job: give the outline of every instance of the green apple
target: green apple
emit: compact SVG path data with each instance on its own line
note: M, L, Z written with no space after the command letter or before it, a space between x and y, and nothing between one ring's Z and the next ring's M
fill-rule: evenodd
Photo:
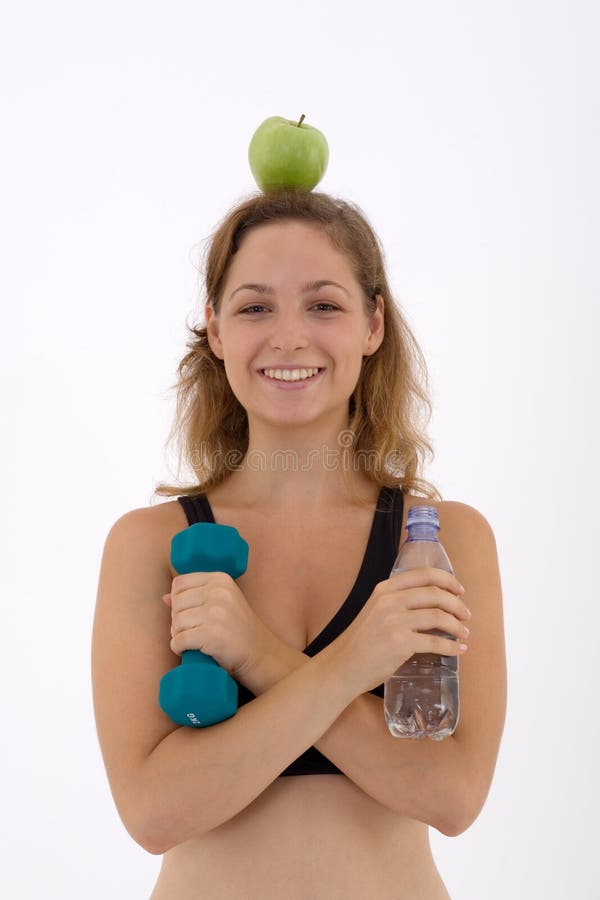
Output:
M249 163L254 179L264 193L282 188L289 188L310 191L320 182L327 168L329 153L328 145L324 135L318 129L303 122L304 118L303 114L298 122L277 116L268 117L257 129L252 137L248 152Z

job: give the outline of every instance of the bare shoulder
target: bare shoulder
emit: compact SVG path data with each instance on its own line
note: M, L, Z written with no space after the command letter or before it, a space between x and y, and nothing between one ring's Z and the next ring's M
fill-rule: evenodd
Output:
M403 535L407 535L405 529L409 509L415 506L428 506L437 509L440 527L438 538L453 559L450 550L450 545L460 554L463 547L468 546L473 546L473 540L477 538L495 544L494 535L490 524L483 514L475 508L467 504L456 501L444 501L436 502L429 499L405 493L404 498L403 525Z
M443 511L446 515L465 517L472 521L478 520L482 523L486 521L482 513L472 506L461 502L460 501L445 501L434 504L439 511Z
M187 525L186 515L180 503L176 500L157 503L144 507L136 508L124 513L118 521L123 521L138 522L142 525L145 524L151 529L167 529L171 526L176 528L180 528L182 524Z
M409 494L404 494L404 502L407 507L418 506L429 506L434 508L441 514L448 518L465 518L474 521L478 519L484 523L486 520L482 513L475 508L467 504L453 500L436 502L423 497Z
M458 501L446 501L435 504L438 512L440 527L439 538L442 543L454 547L459 554L468 550L471 554L478 548L496 549L494 533L490 523L482 513L474 507Z
M126 533L152 547L170 571L172 579L177 574L170 564L170 552L171 540L176 533L188 527L188 521L182 506L177 500L163 502L150 506L136 508L126 512L117 519L110 530L109 536L114 533Z

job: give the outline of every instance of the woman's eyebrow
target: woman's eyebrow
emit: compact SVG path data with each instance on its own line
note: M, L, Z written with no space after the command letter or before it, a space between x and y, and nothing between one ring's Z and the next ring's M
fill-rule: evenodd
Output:
M328 280L315 280L307 283L301 287L301 291L305 293L319 289L325 286L335 286L339 288L349 296L349 293L344 286L334 281ZM238 291L245 289L250 289L262 294L269 295L275 294L275 290L271 286L258 283L246 283L235 289L230 296L230 301Z

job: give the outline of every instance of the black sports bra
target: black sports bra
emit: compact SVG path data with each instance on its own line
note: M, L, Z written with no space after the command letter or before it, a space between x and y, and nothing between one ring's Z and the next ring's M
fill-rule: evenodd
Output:
M349 595L330 621L303 652L312 658L334 640L349 626L369 598L377 583L389 578L398 550L401 533L403 509L403 494L400 488L383 487L380 491L366 550L359 573ZM286 768L279 777L291 775L345 774L313 746L312 746ZM184 510L190 525L204 521L215 523L213 512L204 493L194 496L181 496L177 498ZM255 695L237 681L238 687L238 708L255 699ZM383 699L384 684L369 691Z

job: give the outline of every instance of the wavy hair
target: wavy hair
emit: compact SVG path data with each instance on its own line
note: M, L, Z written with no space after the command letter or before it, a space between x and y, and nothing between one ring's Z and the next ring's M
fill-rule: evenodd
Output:
M340 435L342 475L350 496L360 505L366 505L355 494L348 474L351 467L362 471L372 482L438 501L443 498L434 486L418 476L425 457L435 455L425 432L432 411L425 358L392 295L386 277L383 247L362 210L355 204L325 193L282 189L275 192L253 194L232 207L210 236L202 272L204 300L218 314L228 267L249 229L279 221L300 220L324 231L335 248L345 254L362 289L366 316L371 316L377 307L377 294L384 298L384 338L374 355L364 357L358 382L349 400L347 430ZM179 471L183 460L194 474L195 483L186 486L160 482L153 493L168 497L197 495L219 485L244 459L249 441L247 414L230 387L223 362L211 351L205 326L186 324L188 333L187 352L177 367L178 380L168 390L177 390L175 419L165 446L177 438Z

